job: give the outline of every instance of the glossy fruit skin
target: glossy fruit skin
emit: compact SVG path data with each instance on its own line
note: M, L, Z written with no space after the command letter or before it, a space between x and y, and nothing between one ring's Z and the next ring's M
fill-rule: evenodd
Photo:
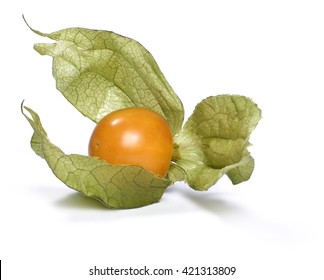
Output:
M89 143L89 155L106 160L109 164L124 165L136 165L144 168L162 177L166 177L171 161L173 146L173 136L167 121L159 114L151 110L144 108L125 108L111 113L104 117L96 126L91 136Z

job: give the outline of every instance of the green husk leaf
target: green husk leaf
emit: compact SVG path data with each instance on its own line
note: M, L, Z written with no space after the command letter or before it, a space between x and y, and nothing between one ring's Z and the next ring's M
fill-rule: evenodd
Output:
M193 188L197 190L206 190L213 185L225 174L229 177L233 184L237 184L249 179L254 169L254 160L247 149L249 145L249 138L251 133L261 118L261 111L253 101L247 97L235 95L220 95L207 98L197 105L192 115L186 123L182 131L176 135L175 140L176 146L173 158L174 164L177 168L171 167L169 177L172 178L185 178L185 181Z
M134 40L109 31L87 29L83 28L69 28L48 34L40 32L31 28L36 34L57 41L53 43L40 43L34 45L34 49L42 55L48 55L53 57L53 75L56 80L57 89L66 97L68 101L84 115L96 122L100 120L109 113L118 109L129 107L146 107L159 113L168 120L174 136L180 130L183 122L184 112L182 103L169 84L152 56L141 44Z
M45 159L52 171L61 181L71 188L89 197L95 198L104 204L107 208L133 208L148 205L159 201L167 187L171 184L171 181L157 176L151 172L137 166L125 165L110 165L105 161L92 157L74 154L68 155L64 154L59 148L50 142L38 116L33 110L25 106L22 106L22 112L34 130L31 142L32 147L36 154ZM28 112L31 117L28 116L24 110Z

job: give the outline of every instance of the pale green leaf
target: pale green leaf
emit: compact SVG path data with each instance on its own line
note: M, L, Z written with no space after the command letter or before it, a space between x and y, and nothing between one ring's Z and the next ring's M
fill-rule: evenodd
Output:
M169 123L174 135L181 129L184 113L182 103L165 78L151 54L139 43L134 40L109 31L95 30L80 28L68 28L50 34L46 34L32 29L36 34L55 40L55 43L40 43L34 45L35 50L41 54L53 57L53 72L57 88L82 114L96 122L109 113L118 109L129 107L145 107L153 110L164 116Z
M105 161L92 157L74 154L70 155L66 155L56 146L50 142L37 114L28 107L22 107L22 112L33 128L34 132L32 139L32 147L37 154L45 159L54 174L69 187L80 192L86 196L94 198L100 201L108 208L133 208L148 205L159 201L167 187L171 184L171 181L160 177L140 167L128 165L110 165ZM31 117L28 116L24 110L28 112Z
M239 163L239 164L233 166L229 166L228 170L225 169L226 174L232 182L234 184L238 184L245 181L249 179L254 169L254 161L253 157L249 154L247 150L245 150L246 154Z
M197 105L192 115L186 123L183 129L175 138L176 147L173 158L174 163L183 171L179 178L184 177L188 184L193 188L199 190L206 190L216 182L222 175L227 174L231 181L235 184L248 180L253 172L254 162L247 149L249 145L249 138L252 131L256 126L261 117L261 111L253 101L246 97L234 95L220 95L207 98ZM179 176L179 174L170 169L173 177Z

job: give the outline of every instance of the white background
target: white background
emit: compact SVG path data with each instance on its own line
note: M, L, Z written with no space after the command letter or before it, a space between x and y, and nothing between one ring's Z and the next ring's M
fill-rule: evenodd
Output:
M2 1L0 9L1 31L0 44L1 114L0 249L3 279L138 279L133 277L89 276L89 268L112 266L116 268L141 267L182 269L186 266L236 266L236 275L218 277L224 279L323 279L323 181L323 140L324 40L324 10L319 1L250 1L173 1L169 0L153 1L93 1ZM33 131L20 112L21 101L38 112L51 140L67 153L86 154L88 140L94 124L79 114L56 89L51 73L51 58L41 56L33 50L33 43L49 41L32 33L22 20L22 13L33 28L49 33L67 27L82 27L111 30L139 41L152 53L166 77L183 102L188 117L198 102L208 96L223 93L241 94L251 97L263 110L263 117L251 138L253 145L250 150L256 161L255 173L248 182L233 187L225 176L207 192L195 192L183 183L177 183L168 189L159 203L147 207L130 210L107 210L95 201L85 198L67 187L54 177L44 161L35 155L28 144ZM145 277L140 279L182 279L189 278L179 274L172 277ZM219 279L212 276L192 276L188 279Z

